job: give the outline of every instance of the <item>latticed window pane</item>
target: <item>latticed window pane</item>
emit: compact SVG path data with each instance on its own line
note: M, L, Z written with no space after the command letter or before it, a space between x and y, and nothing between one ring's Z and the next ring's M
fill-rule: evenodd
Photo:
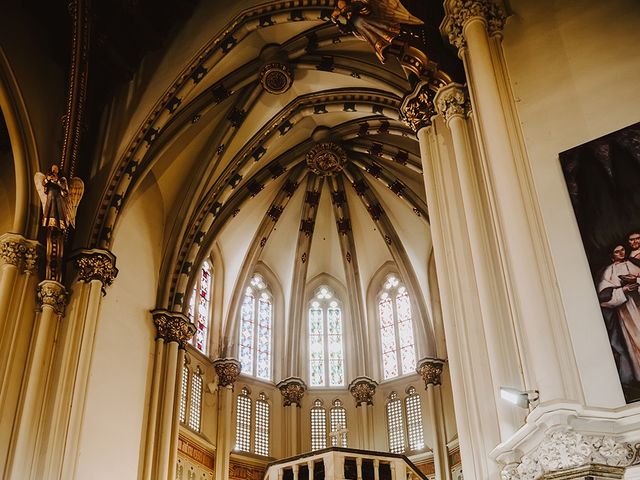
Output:
M189 375L189 371L186 365L184 364L182 374L180 403L179 406L179 420L181 424L186 422L187 409L188 393Z
M211 271L211 267L205 261L201 269L200 288L198 295L198 300L196 320L196 331L194 345L200 352L207 354L207 346L208 330L210 311Z
M257 350L257 377L268 380L271 378L271 340L272 318L272 303L268 294L263 292L260 297L258 311L258 327Z
M339 399L338 399L333 402L333 406L330 411L330 438L331 446L347 447L346 411Z
M269 406L264 393L260 393L259 398L256 402L255 436L254 447L254 452L259 455L268 456L269 454L269 417L270 413Z
M326 448L326 413L321 401L320 400L316 400L311 410L311 451Z
M387 403L386 408L388 428L390 453L404 453L405 437L402 414L402 404L396 393L392 392Z
M200 373L199 372L192 375L191 382L190 402L189 411L188 426L195 431L200 431L201 410L203 381Z
M254 297L252 287L247 287L241 309L240 354L241 369L242 373L249 375L253 375L253 353L254 331Z
M248 395L248 390L245 386L237 397L236 410L236 450L246 452L250 452L251 413L251 400Z
M408 433L409 449L412 451L418 450L424 448L424 439L421 410L421 400L414 387L413 386L408 389L408 395L405 399L405 403Z
M309 344L310 366L310 384L313 386L323 386L325 383L325 370L324 345L323 312L318 302L313 302L309 312Z

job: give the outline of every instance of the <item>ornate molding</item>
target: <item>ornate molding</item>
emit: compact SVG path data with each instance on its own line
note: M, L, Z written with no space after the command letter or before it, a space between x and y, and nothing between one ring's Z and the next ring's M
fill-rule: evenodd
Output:
M37 270L38 252L40 245L37 241L28 239L18 234L10 233L6 233L0 236L0 259L5 263L13 265L25 273L33 274Z
M104 293L104 287L111 285L118 274L118 270L115 266L116 258L110 251L102 249L83 249L73 254L74 265L78 272L78 279L83 282L89 282L93 280L99 280L102 284Z
M485 24L489 35L497 35L501 34L506 19L506 15L503 8L499 5L489 0L445 0L445 7L446 15L440 27L440 31L448 37L450 43L460 50L466 46L466 40L464 36L464 28L468 22L474 19L481 19Z
M468 98L464 88L462 85L456 83L452 83L438 90L434 98L434 102L438 111L443 117L447 123L456 116L460 116L464 118L469 110Z
M64 286L59 282L52 280L44 280L37 285L37 300L41 311L43 311L45 307L51 308L58 315L63 315L67 300L68 294Z
M416 369L423 379L425 383L425 388L428 388L428 384L435 385L441 385L441 376L445 360L427 357L419 361Z
M421 81L416 86L413 91L404 98L400 107L401 117L404 123L411 127L416 133L421 129L430 126L432 122L431 118L437 114L433 101L434 95L429 82L425 81Z
M283 397L284 402L284 406L296 405L300 407L302 398L307 389L305 382L301 379L297 377L290 377L283 380L277 384L277 387L280 391Z
M583 435L564 425L549 430L539 445L530 453L523 456L520 461L506 465L501 472L501 480L535 480L541 478L564 478L551 473L592 465L599 465L609 467L626 467L639 463L639 445L631 445L625 442L619 442L611 436L605 435Z
M273 62L265 65L260 72L260 82L264 90L269 93L277 95L285 93L291 86L293 82L293 76L291 70L285 63L279 62Z
M317 143L306 155L306 161L309 169L318 175L323 176L331 176L341 171L344 167L347 161L347 155L343 148L338 144L331 142Z
M196 328L186 315L176 312L170 312L165 310L157 309L152 311L153 321L157 331L157 337L164 339L166 343L177 342L180 348L184 348L189 339L196 333Z
M234 384L241 372L241 364L237 359L231 358L221 358L214 361L213 364L215 370L218 377L218 385L221 387L229 387L233 388Z
M361 406L364 402L368 405L373 405L373 397L378 383L370 378L363 376L361 376L354 379L349 385L349 390L356 402L356 407Z

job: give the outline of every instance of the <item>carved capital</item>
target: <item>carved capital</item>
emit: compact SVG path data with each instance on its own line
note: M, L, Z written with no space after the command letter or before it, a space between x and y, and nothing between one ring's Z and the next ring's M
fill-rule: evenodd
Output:
M153 317L153 321L157 331L157 337L164 339L166 343L175 342L179 344L180 348L184 348L185 345L196 332L196 328L194 324L190 322L188 317L181 313L158 309L151 312Z
M3 262L14 266L26 273L34 274L37 268L39 244L37 241L27 239L21 235L10 233L6 233L0 236L0 258Z
M428 384L435 385L441 385L441 375L445 361L441 359L431 358L427 357L419 361L416 369L423 379L425 383L425 388L428 388Z
M356 407L361 406L364 402L368 405L373 405L373 397L378 383L367 377L361 376L354 379L349 385L349 390L356 402Z
M231 358L221 358L214 361L213 364L215 370L218 377L218 385L221 387L228 387L232 388L234 384L241 372L241 364L237 359Z
M93 280L98 280L102 283L104 292L104 287L111 285L118 274L118 270L115 266L116 258L110 251L101 249L83 249L73 254L74 265L78 272L78 279L83 282L89 282Z
M456 116L464 117L467 113L469 109L466 92L463 86L459 84L453 83L438 90L434 99L435 104L438 111L448 124L450 119Z
M459 49L466 47L466 40L464 36L464 29L466 24L472 20L480 19L486 26L489 35L497 35L501 34L506 18L506 14L501 6L489 0L445 0L445 7L446 15L440 27L441 32L448 37L450 43Z
M41 312L46 308L50 308L58 315L64 314L64 310L67 302L67 292L64 286L59 282L52 280L45 280L37 285L37 299Z
M283 396L284 406L296 405L300 407L302 397L306 391L307 387L304 381L297 377L289 377L276 384Z
M402 120L416 132L423 128L432 124L431 118L437 113L435 109L433 100L434 94L429 82L425 81L421 81L416 86L414 90L403 99L400 109Z

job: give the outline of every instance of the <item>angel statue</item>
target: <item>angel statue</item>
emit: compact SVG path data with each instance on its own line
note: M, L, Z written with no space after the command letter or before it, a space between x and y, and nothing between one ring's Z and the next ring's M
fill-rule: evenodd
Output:
M331 19L344 33L352 33L358 38L369 43L374 50L379 60L384 63L386 59L385 51L402 32L401 25L423 25L423 21L413 15L401 4L400 0L337 0L336 5L331 15Z
M75 228L75 220L77 208L84 192L84 182L78 177L73 177L68 185L66 178L60 175L58 164L54 164L46 174L37 171L34 177L35 186L41 201L43 214L41 225L47 230L47 255L46 278L61 281L61 270L65 233L71 228Z

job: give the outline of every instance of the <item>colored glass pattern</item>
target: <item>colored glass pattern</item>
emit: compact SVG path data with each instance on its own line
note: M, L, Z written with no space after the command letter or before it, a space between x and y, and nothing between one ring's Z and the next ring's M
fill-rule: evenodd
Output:
M309 344L310 386L343 386L345 377L344 364L343 329L341 309L338 302L334 299L333 294L327 287L321 287L316 294L309 307Z
M243 374L252 375L265 380L271 380L272 346L273 311L272 297L261 275L255 274L252 278L249 285L246 289L240 313L241 320L240 325L239 357Z

